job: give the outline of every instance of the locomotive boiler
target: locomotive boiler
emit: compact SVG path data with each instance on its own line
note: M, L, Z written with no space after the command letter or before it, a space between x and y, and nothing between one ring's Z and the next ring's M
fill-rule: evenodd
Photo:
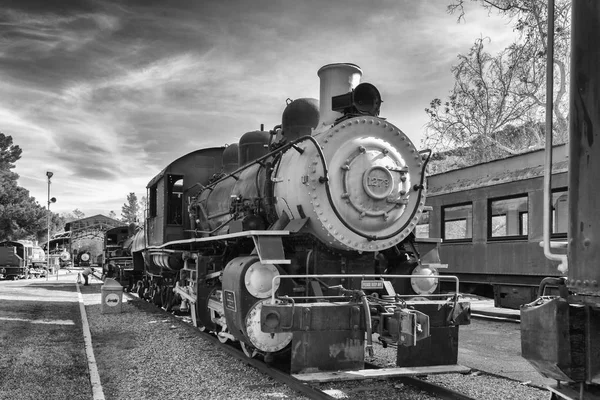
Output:
M237 144L222 148L201 149L175 160L148 183L149 205L145 228L132 249L135 264L143 259L145 276L137 292L169 309L180 297L182 310L189 308L195 325L215 333L221 341L238 341L248 356L290 356L292 373L358 369L364 367L365 350L371 353L373 336L385 344L398 342L398 367L455 366L459 324L469 323L469 304L458 300L458 294L439 294L437 268L442 268L437 251L440 239L416 239L413 232L425 207L425 170L430 152L419 152L404 132L380 116L381 96L375 85L359 82L363 71L355 64L331 64L320 68L320 100L304 98L287 102L281 124L268 131L262 130L245 133Z

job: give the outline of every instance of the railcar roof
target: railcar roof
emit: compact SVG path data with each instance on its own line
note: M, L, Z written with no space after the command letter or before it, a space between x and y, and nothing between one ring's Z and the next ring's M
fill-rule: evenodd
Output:
M186 154L176 159L169 164L154 177L150 181L145 188L150 188L157 182L164 177L164 176L171 167L182 160L197 154L205 152L212 151L220 149L224 151L226 147L222 146L220 147L213 147L200 149Z
M537 150L509 157L429 176L427 182L427 195L432 196L507 183L540 177L544 175L544 150ZM561 145L553 147L553 161L552 174L567 172L568 168L568 146Z

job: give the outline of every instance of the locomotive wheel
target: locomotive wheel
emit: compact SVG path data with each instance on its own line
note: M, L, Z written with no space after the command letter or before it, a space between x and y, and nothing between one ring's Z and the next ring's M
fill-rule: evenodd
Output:
M250 358L254 358L259 354L257 349L252 346L244 342L240 342L242 350L247 357Z
M196 304L192 303L190 306L190 313L192 321L194 327L200 328L198 325L197 312L197 308ZM201 329L199 330L203 331L205 330Z
M164 309L168 312L172 311L173 299L172 293L172 289L168 287L163 287L161 291L161 302Z
M173 311L173 307L175 303L175 295L170 287L167 290L166 303L164 303L167 311L169 312Z
M219 335L219 332L215 332L219 341L224 344L228 342L229 340L229 338L228 337L224 337ZM222 333L228 333L228 329L222 327L221 330Z
M151 296L152 303L159 307L161 307L162 306L161 291L159 287L155 288L154 288L151 293L152 293Z

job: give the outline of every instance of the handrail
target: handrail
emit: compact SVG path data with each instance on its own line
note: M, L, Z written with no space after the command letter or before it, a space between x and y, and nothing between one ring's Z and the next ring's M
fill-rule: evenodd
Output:
M424 278L431 279L433 275L407 275L385 274L325 274L321 275L317 274L313 274L309 275L277 275L272 278L272 288L276 288L276 281L283 279L295 279L318 278L378 278L382 279L397 278ZM436 275L435 278L442 280L451 280L455 282L455 290L453 303L455 308L458 301L459 287L459 280L457 276L449 275ZM276 290L272 290L271 299L271 304L276 304ZM321 296L315 296L315 298L319 298Z
M548 5L547 57L546 72L546 106L545 129L545 150L543 203L543 232L544 254L547 259L560 262L558 268L559 272L564 273L568 270L568 260L566 255L560 254L552 253L550 243L550 214L551 192L552 158L553 120L553 70L554 48L554 0L549 0Z

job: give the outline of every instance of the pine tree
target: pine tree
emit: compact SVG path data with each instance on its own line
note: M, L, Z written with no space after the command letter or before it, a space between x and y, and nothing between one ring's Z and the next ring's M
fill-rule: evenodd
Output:
M45 208L29 195L29 191L17 185L18 175L10 170L15 167L15 162L20 159L22 151L18 145L13 145L12 137L0 132L0 240L39 239L46 236L47 213Z
M134 192L130 192L127 197L127 201L122 207L122 212L121 214L123 222L129 223L133 223L137 222L137 215L139 207L137 197Z

